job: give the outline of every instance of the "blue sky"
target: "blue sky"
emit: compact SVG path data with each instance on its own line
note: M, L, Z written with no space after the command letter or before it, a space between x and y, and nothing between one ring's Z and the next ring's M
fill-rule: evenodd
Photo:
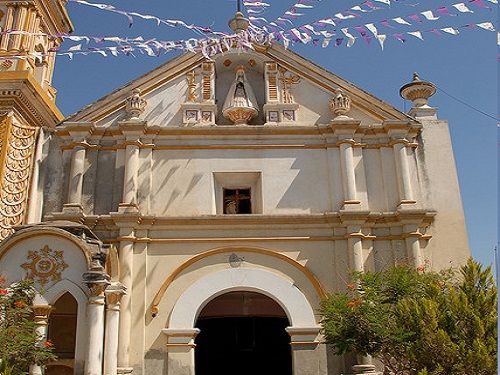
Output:
M423 79L433 81L441 90L431 100L431 104L439 108L439 117L449 121L465 212L471 250L476 258L486 264L493 262L493 248L497 242L498 223L497 216L498 199L497 188L497 132L496 121L473 110L444 94L448 93L474 107L494 116L498 116L498 71L496 33L478 29L461 29L458 36L444 34L440 36L424 31L423 42L407 34L404 44L390 34L452 26L459 27L467 24L491 21L498 27L497 5L484 1L491 9L485 9L464 1L474 13L443 16L434 12L441 19L434 21L414 22L407 18L413 25L408 26L391 23L396 29L390 29L380 24L382 20L406 16L444 6L449 7L461 1L397 0L389 7L379 2L372 2L384 9L365 14L361 17L343 22L339 27L350 27L352 35L359 36L352 27L374 22L380 32L388 35L383 52L376 41L367 45L360 37L351 48L329 46L295 45L290 48L296 52L359 86L402 110L409 107L399 96L399 88L410 80L413 72L417 71ZM151 58L145 55L112 57L92 56L59 57L56 66L54 85L58 91L57 104L64 114L68 115L175 56L171 54ZM202 26L211 26L214 30L228 31L227 22L234 14L235 0L189 0L183 1L161 0L88 0L95 2L111 4L120 9L171 19L179 19ZM156 38L160 40L173 40L197 37L192 31L181 28L173 28L137 18L129 29L126 17L70 2L67 7L75 27L75 35L111 36ZM359 4L363 1L322 0L312 9L307 9L295 24L300 25L333 15ZM282 15L295 1L267 0L271 5L261 16L271 21ZM63 47L75 45L67 42Z

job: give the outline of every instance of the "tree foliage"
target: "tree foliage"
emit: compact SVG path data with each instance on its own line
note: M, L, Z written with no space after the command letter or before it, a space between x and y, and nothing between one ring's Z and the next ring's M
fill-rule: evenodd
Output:
M28 373L29 366L33 364L43 365L56 358L52 351L52 343L48 341L41 342L39 337L35 330L36 324L33 319L32 303L33 297L33 282L30 280L23 280L7 288L5 286L5 279L0 276L0 375L18 375Z
M321 308L323 331L327 342L331 344L337 354L349 352L377 356L385 366L385 373L392 375L442 375L447 374L464 375L468 374L487 375L496 374L497 346L497 291L490 267L485 269L478 263L471 259L458 271L449 270L441 272L427 271L423 268L417 269L407 266L399 266L379 272L355 273L347 292L331 295L322 302Z

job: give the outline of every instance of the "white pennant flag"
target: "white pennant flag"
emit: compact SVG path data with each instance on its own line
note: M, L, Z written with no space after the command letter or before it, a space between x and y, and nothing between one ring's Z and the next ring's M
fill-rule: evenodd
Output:
M321 23L330 24L334 26L336 26L336 23L331 19L333 18L325 18L327 19L322 19L316 22Z
M367 24L363 25L376 37L378 36L378 31L374 24L372 23Z
M440 30L447 33L454 35L458 35L459 33L459 31L451 27L447 27L445 28L441 28Z
M495 31L495 29L492 23L490 22L485 22L477 24L477 26L483 29L490 31Z
M347 47L350 47L355 43L356 39L353 35L348 32L348 28L342 28L341 30L346 37L348 38Z
M325 38L322 43L322 48L324 48L328 47L329 44L331 40L330 38Z
M421 40L424 40L421 32L419 31L415 31L411 32L407 32L407 34L411 35Z
M376 37L380 45L382 50L384 49L384 43L386 39L386 35L376 35Z
M310 9L314 7L310 5L307 5L298 3L294 5L293 8L297 8Z
M374 1L383 3L389 5L390 5L390 0L374 0Z
M411 25L411 24L402 18L400 17L398 17L396 18L391 19L399 24L406 25Z
M473 11L468 8L465 4L466 3L459 3L451 5L459 11L459 12L466 13L474 13Z
M359 11L365 13L370 12L367 10L363 9L358 5L356 6L354 6L350 8L351 10L355 11Z
M436 17L431 10L426 11L420 13L428 20L432 20L431 21L440 19L438 18L440 17Z
M68 47L68 51L81 51L82 47L81 43L80 45L79 43L78 45L70 47L69 49Z
M355 16L351 15L343 15L342 13L338 13L334 15L334 17L339 19L341 20L345 20L355 18Z
M488 1L495 4L498 4L498 0L486 0Z

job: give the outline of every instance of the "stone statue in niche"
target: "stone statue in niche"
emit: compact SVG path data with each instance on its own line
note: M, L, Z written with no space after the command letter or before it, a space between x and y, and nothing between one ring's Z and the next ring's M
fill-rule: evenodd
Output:
M244 66L238 66L235 79L232 84L227 95L223 108L223 115L230 120L236 125L245 125L258 114L258 104L252 88L246 78Z

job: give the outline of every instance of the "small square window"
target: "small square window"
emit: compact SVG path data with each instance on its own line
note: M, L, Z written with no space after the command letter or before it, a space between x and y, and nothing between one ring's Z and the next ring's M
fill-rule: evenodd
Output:
M233 189L229 189L223 188L223 214L252 214L251 203L251 188Z

